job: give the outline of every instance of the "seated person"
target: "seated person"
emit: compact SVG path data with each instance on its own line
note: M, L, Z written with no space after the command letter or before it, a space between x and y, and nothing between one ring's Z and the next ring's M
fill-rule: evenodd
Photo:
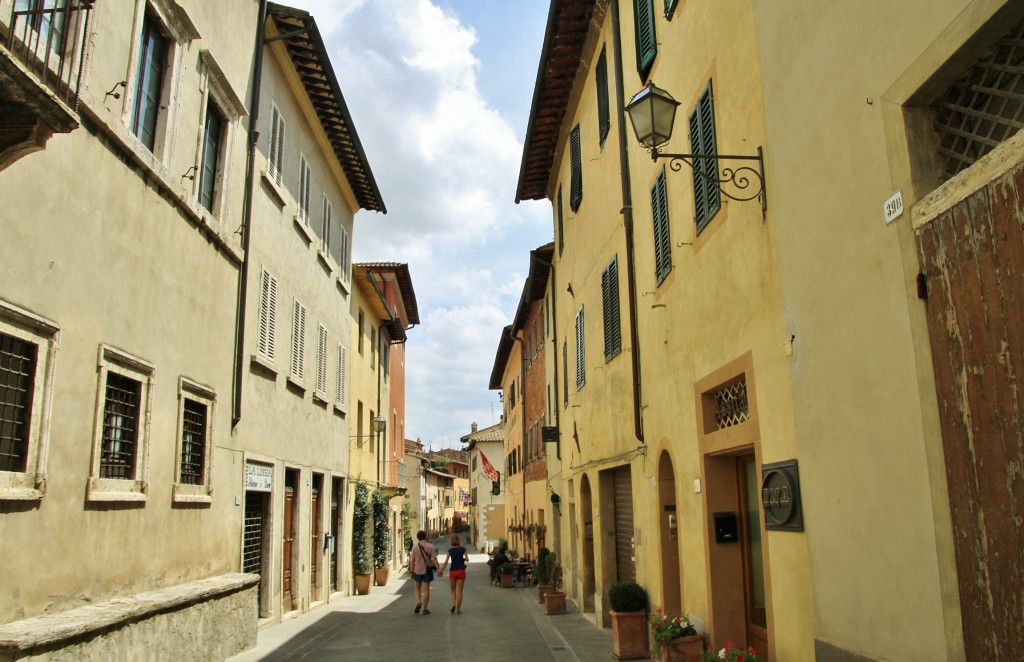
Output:
M491 559L487 562L491 570L490 575L490 579L492 583L497 583L498 579L498 570L500 566L510 561L506 553L507 547L502 545L493 555Z

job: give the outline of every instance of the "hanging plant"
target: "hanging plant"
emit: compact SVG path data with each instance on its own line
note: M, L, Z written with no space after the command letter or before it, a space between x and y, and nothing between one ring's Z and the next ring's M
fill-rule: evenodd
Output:
M367 545L366 534L367 525L371 516L371 509L368 489L364 483L356 483L353 516L352 548L353 556L353 570L356 575L365 575L372 573L369 550Z
M373 559L375 568L383 568L387 566L387 557L390 540L390 531L388 527L388 498L381 490L375 490L372 495L373 539Z

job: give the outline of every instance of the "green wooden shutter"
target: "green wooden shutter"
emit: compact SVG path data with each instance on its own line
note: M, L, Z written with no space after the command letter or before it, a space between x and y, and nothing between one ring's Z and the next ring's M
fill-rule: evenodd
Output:
M582 200L583 195L582 176L582 166L580 136L580 126L578 125L572 129L570 136L571 181L570 194L570 208L574 213L578 210Z
M656 280L659 285L663 282L672 268L671 255L671 244L667 198L666 176L663 168L651 190L651 198L653 225L656 275Z
M599 145L603 146L611 127L609 101L606 49L602 49L595 71L597 93L598 113L599 135Z
M215 185L218 166L223 122L212 103L208 103L205 121L202 157L200 173L199 198L200 203L209 211L213 212Z
M616 255L602 273L602 294L604 338L604 352L605 360L609 361L621 352L621 333L619 291Z
M642 79L646 78L657 56L657 45L655 27L654 0L634 0L636 43L637 69Z
M562 192L562 188L559 187L557 195L557 221L558 239L559 255L562 255L564 247L563 209Z
M567 341L563 340L563 350L562 354L563 370L563 408L568 407L569 397L568 372L567 363Z
M717 159L696 159L692 175L694 188L695 220L698 234L708 224L721 207L721 196L718 186L718 166ZM691 148L694 154L704 154L717 155L717 147L713 98L711 81L709 81L689 118Z
M576 384L577 390L581 389L585 384L585 347L584 324L584 308L581 306L576 316L575 324L576 346Z

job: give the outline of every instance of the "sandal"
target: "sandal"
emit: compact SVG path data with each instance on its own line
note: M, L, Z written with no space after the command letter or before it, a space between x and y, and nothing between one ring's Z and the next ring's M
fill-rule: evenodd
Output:
M422 605L421 603L417 603L415 608L414 613L420 613L421 609L422 609Z
M431 613L428 609L423 609L422 613L423 615L427 615Z
M454 605L450 608L451 613L455 613L456 609Z

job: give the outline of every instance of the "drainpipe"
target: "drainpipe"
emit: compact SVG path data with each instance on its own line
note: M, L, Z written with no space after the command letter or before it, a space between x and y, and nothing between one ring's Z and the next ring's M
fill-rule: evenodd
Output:
M240 422L242 409L242 386L244 363L244 350L247 302L247 294L250 259L250 245L256 148L259 137L258 124L262 77L264 42L264 34L267 12L267 0L260 0L257 27L255 38L255 50L253 68L253 81L249 122L249 143L247 153L247 170L244 190L243 213L243 221L241 226L243 255L238 280L234 358L234 375L232 401L232 428Z
M640 349L637 325L636 286L631 189L624 116L624 95L622 61L621 28L619 21L619 0L611 0L612 14L612 27L614 46L614 61L615 83L621 186L623 205L622 212L624 225L626 246L628 305L630 332L633 387L634 430L637 441L645 444L641 413L641 376Z

